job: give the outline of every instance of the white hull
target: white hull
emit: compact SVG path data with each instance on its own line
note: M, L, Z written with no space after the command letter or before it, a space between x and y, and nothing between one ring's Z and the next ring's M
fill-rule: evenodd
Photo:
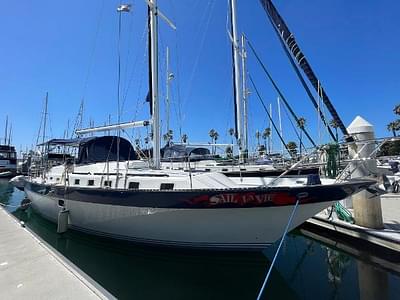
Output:
M242 208L194 209L177 209L134 207L100 204L61 199L65 203L65 208L69 210L69 217L68 226L73 229L107 237L168 246L178 246L203 248L261 249L279 239L282 235L293 206ZM58 199L26 190L27 196L32 202L32 207L44 217L57 223L58 214L62 207L58 205ZM303 204L299 206L293 220L291 229L295 228L309 218L335 202L323 202L321 203Z

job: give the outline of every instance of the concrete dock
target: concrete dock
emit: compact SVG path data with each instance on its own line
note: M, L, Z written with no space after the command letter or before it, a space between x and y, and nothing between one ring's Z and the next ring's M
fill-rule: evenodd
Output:
M106 291L70 262L66 258L59 254L28 229L22 226L17 219L10 215L0 205L0 299L113 299L114 297Z
M323 211L307 221L307 223L344 236L376 246L398 253L400 256L400 194L387 194L381 196L382 215L384 228L382 229L373 229L349 223L338 219L335 214L332 214L332 218L328 219L329 214L325 211ZM353 213L352 209L348 210Z

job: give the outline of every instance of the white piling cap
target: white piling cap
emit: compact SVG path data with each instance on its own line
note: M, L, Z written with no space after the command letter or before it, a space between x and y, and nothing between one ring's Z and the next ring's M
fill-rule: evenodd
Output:
M372 124L371 124L360 116L357 116L347 128L347 130L349 134L366 133L372 133L374 132L374 128Z

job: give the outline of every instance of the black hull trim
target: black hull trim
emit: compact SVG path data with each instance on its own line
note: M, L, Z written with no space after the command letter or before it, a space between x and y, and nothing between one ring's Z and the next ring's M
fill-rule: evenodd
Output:
M286 187L244 188L213 190L172 190L168 191L150 190L125 190L56 186L52 186L28 182L24 188L43 195L47 195L61 199L101 204L134 207L170 208L179 209L207 209L230 208L276 207L281 206L294 205L298 197L301 204L336 201L341 200L350 195L365 189L376 182L369 180L353 180L345 183L326 185L315 185L295 187Z

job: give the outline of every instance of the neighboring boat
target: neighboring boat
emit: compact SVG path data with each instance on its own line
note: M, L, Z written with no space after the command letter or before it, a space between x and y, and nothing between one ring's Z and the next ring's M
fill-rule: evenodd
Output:
M8 116L7 116L5 124L4 144L0 144L0 178L7 178L15 176L17 171L17 154L14 146L11 145L11 139L12 127L11 125L8 131Z
M367 188L375 182L371 180L353 180L337 183L332 179L321 179L315 175L276 178L264 177L231 178L220 172L193 172L189 170L169 170L161 169L159 102L158 95L157 20L159 16L166 18L158 9L155 0L149 0L150 93L152 118L148 120L77 130L77 135L140 126L152 126L153 147L151 164L138 158L131 144L119 135L48 141L47 144L79 147L78 156L75 161L67 160L64 164L50 167L37 176L25 178L24 190L34 209L46 218L58 223L60 233L70 228L96 235L156 245L216 249L263 249L283 235L290 213L297 208L290 228L294 228L323 209L344 198Z
M15 176L17 171L17 157L15 147L10 145L0 145L0 177L3 178L7 178Z

